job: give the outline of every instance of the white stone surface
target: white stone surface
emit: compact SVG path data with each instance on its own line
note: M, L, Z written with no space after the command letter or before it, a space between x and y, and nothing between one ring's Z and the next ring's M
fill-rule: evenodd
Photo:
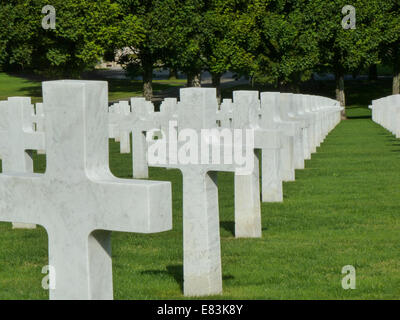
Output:
M400 138L400 95L392 95L383 98L372 101L370 108L372 111L372 120L391 132L396 138Z
M32 173L33 169L32 150L43 150L45 147L44 136L44 132L35 132L32 121L34 114L34 109L30 99L25 97L13 97L5 101L0 101L0 157L2 160L2 173ZM14 229L32 229L37 228L35 224L22 223L22 221L15 220L11 222Z
M148 233L170 230L172 226L170 183L164 182L118 179L111 175L108 164L108 154L107 83L91 81L54 81L43 83L43 91L45 115L47 165L45 174L19 173L9 172L0 174L0 220L40 224L47 230L49 242L49 264L56 269L56 288L50 290L50 299L113 299L110 232L114 231Z
M206 163L192 164L182 164L171 158L175 153L168 153L168 164L149 164L156 166L174 168L181 170L183 178L183 200L184 278L184 295L189 296L202 296L222 293L221 255L220 250L219 219L218 198L217 171L229 171L233 172L238 168L234 163L230 164L221 163L221 164ZM219 135L223 129L216 129L216 116L218 109L215 88L187 88L180 91L180 100L176 106L174 101L170 101L163 107L170 110L173 115L176 110L177 116L173 118L177 121L176 138L182 130L188 128L196 130L199 137L201 129L214 129L215 135ZM173 146L173 150L180 150L181 145L179 141L176 146ZM211 138L206 145L211 147L214 142ZM257 228L257 237L262 228ZM252 231L254 222L250 221ZM258 207L260 201L258 193ZM251 180L249 185L254 186ZM175 137L169 136L168 140ZM257 218L257 224L261 219ZM255 195L256 191L251 193Z
M262 161L262 198L264 202L279 202L283 201L282 181L280 174L280 160L281 138L282 132L277 130L263 129L260 125L260 119L259 117L261 110L259 95L259 91L235 91L233 94L233 109L232 116L233 128L237 129L250 128L254 130L255 140L255 149L261 151ZM245 210L242 210L242 215L249 216L249 221L257 221L258 214L254 213L260 210L260 199L258 170L255 170L252 176L235 175L235 179L242 181L244 186L235 191L235 202L241 203ZM237 232L244 237L257 236L261 237L261 219L259 223L254 224L255 231L251 232ZM240 223L238 219L234 221L240 229L246 225L249 226L249 222L245 223ZM254 187L249 187L250 183L243 181L247 179L254 182ZM245 197L241 202L237 200L241 197ZM254 218L248 215L252 212L254 214ZM235 208L235 214L239 214L238 210ZM235 187L239 186L235 180ZM254 204L250 208L250 203ZM246 202L246 196L248 197Z
M132 112L124 116L119 123L119 127L121 131L132 133L132 152L133 174L133 178L148 178L147 148L146 137L146 131L153 129L160 127L159 126L152 102L147 101L143 98L136 97L131 99L131 108Z
M111 105L108 109L108 118L109 124L108 122L109 132L109 138L115 139L115 141L120 143L120 153L125 154L130 152L130 132L121 128L119 124L122 120L131 113L131 108L128 101L122 101Z
M296 133L294 136L294 165L295 169L304 169L304 161L305 157L304 152L304 136L305 136L304 132L306 129L307 124L304 120L293 116L293 115L290 111L292 100L293 94L289 93L280 93L278 100L280 113L282 120L293 125L295 127Z
M300 134L300 128L295 123L287 121L282 121L281 114L278 98L279 100L280 93L276 92L263 92L261 95L261 113L260 126L265 129L282 131L281 139L280 164L280 175L283 181L295 181L294 156L294 151L295 153L294 144L295 136Z
M27 125L30 126L33 122L33 131L40 132L45 132L44 121L44 117L43 104L38 102L35 106L34 111L30 114L31 115L26 117L25 121L27 121ZM45 150L37 150L38 155L39 154L45 154Z

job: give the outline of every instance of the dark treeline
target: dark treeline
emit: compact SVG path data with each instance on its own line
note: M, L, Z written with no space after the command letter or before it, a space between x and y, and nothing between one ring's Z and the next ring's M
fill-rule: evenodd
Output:
M201 71L207 71L211 73L214 86L219 88L221 75L228 70L237 74L248 76L253 83L266 83L274 85L278 88L288 87L296 91L301 82L309 80L315 72L328 72L335 75L337 99L345 106L344 77L346 73L354 74L369 68L371 77L376 77L376 66L380 64L390 65L393 70L393 94L400 93L400 6L397 0L332 0L95 0L52 0L51 4L57 9L56 30L46 30L42 28L42 9L49 1L37 0L7 0L0 3L0 67L4 70L22 70L53 77L79 77L83 71L90 69L104 57L113 56L119 50L125 48L119 59L131 74L142 74L144 84L144 94L147 99L151 99L153 69L159 66L186 73L188 86L199 86ZM344 29L341 21L345 16L341 9L349 3L356 9L356 29Z

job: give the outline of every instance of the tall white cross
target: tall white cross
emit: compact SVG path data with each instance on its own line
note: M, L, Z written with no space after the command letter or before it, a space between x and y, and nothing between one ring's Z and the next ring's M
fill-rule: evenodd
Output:
M164 182L118 179L110 173L108 162L107 82L87 81L55 81L43 83L43 92L45 113L47 165L45 174L15 173L4 173L0 175L0 221L19 221L40 224L47 230L49 242L49 265L55 269L55 289L50 289L50 299L113 299L110 231L149 233L170 230L172 226L170 182Z
M190 163L186 164L177 161L176 153L168 152L169 156L168 163L150 163L150 166L177 168L182 172L183 182L183 208L184 294L188 296L202 296L222 293L222 278L220 244L218 194L217 171L235 172L241 166L234 163L213 163L206 161L194 164ZM216 120L218 107L215 88L187 88L180 91L180 101L177 106L177 122L178 128L174 133L168 132L169 136L164 138L173 140L172 134L179 138L185 129L191 129L195 131L194 136L190 136L191 141L197 140L196 148L199 155L204 151L200 146L201 129L213 129L213 138L205 142L206 148L215 147L214 136L218 139L223 136L222 128L216 128ZM186 145L180 139L173 148L178 150L178 156ZM226 142L219 144L223 147ZM254 148L250 148L252 153Z

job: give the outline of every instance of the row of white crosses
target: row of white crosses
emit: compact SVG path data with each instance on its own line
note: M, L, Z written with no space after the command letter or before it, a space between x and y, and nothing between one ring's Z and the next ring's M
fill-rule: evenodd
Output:
M165 139L169 141L169 121L177 121L176 136L187 127L199 131L203 129L220 129L216 133L217 139L222 136L221 132L222 128L237 129L254 129L254 149L262 150L262 200L266 202L279 202L283 200L282 181L293 181L295 177L295 169L304 169L304 160L309 159L326 136L340 121L340 113L342 109L335 100L316 96L273 93L262 93L260 100L258 91L238 91L233 93L233 100L227 99L218 107L215 89L203 88L189 88L181 90L179 103L176 99L167 99L161 104L160 112L155 112L152 103L139 98L131 98L132 115L119 122L121 131L131 131L133 135L133 175L137 178L148 178L148 162L146 157L148 145L145 141L146 132L152 129L162 130ZM163 164L150 163L151 166L181 169L183 177L184 271L184 294L190 296L217 294L222 293L222 284L219 227L217 171L237 171L238 166L225 164L183 164L173 161ZM252 172L246 175L235 173L235 237L261 237L261 219L258 158L256 153ZM174 147L177 151L182 146L178 143Z
M108 97L107 82L85 81L54 81L43 83L43 104L45 117L44 122L45 134L33 131L31 126L20 125L22 110L31 103L27 98L11 98L7 101L2 101L0 106L1 118L0 140L3 172L0 176L0 221L11 222L20 222L42 225L48 233L49 245L50 299L113 299L111 251L111 231L150 233L170 230L172 226L171 186L169 182L148 181L116 178L109 171L108 130ZM21 157L20 152L46 149L46 174L32 174L31 161L28 157ZM20 160L19 165L14 165L11 160Z
M218 107L215 89L193 88L182 90L180 100L168 98L162 103L160 112L155 112L153 104L139 97L108 107L108 119L103 111L107 109L106 86L101 82L64 81L44 83L45 126L43 122L42 105L36 105L36 113L30 112L31 117L20 126L16 120L8 119L0 132L0 147L8 146L17 150L25 157L26 150L47 150L48 163L45 176L31 175L32 168L11 169L11 174L18 173L14 179L19 181L21 173L28 175L28 185L34 189L36 185L29 180L38 181L39 190L32 192L35 196L34 205L9 206L5 200L1 204L0 220L43 224L49 233L50 265L55 266L58 274L56 290L51 291L50 298L112 298L112 278L110 256L109 231L154 232L168 230L171 226L171 197L168 185L156 182L122 180L111 177L108 168L108 153L105 136L121 142L121 152L128 153L130 149L129 137L132 132L133 173L135 178L148 178L147 148L155 142L146 142L146 132L153 129L168 132L171 120L177 123L176 136L183 129L216 129L217 136L223 128L243 129L250 128L254 130L254 149L262 150L262 201L282 201L282 181L294 180L294 169L304 168L304 162L340 120L340 109L335 101L320 97L273 93L262 93L260 101L258 91L234 92L233 100L226 100ZM217 171L237 171L238 167L233 164L220 164L186 165L170 163L160 166L180 169L183 175L184 255L184 293L190 297L222 293L218 205ZM247 174L235 174L235 236L240 237L261 237L261 218L258 161L256 154L253 170ZM9 135L25 143L19 132L31 138L40 136L42 143L23 145L18 149L15 143L7 144ZM12 101L17 101L28 110L33 109L27 98L12 98L2 104L2 110L12 110ZM86 272L71 282L71 277L76 275L78 267ZM64 250L66 239L75 239L68 249ZM80 186L81 195L76 194L71 185ZM3 161L8 159L7 154L0 151ZM71 265L63 266L64 261L72 261ZM74 135L67 135L67 127ZM112 205L119 209L114 213ZM59 129L57 121L63 122ZM145 193L137 191L144 187ZM136 211L128 214L129 208ZM51 193L47 190L55 185ZM1 178L7 177L7 170ZM4 219L3 207L7 214ZM46 149L43 130L46 137ZM13 203L15 197L8 200Z
M372 120L382 126L388 130L398 138L400 138L400 95L392 95L380 99L374 100L369 108L372 110Z

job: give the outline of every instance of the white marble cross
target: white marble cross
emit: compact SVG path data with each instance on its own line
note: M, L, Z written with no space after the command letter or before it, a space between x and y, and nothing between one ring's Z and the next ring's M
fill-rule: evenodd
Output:
M223 100L220 106L220 109L218 110L216 118L220 127L227 128L232 128L233 126L233 104L232 99L223 99Z
M171 194L170 183L166 182L118 179L111 174L108 163L108 152L107 83L94 81L53 81L43 83L43 92L45 113L47 166L45 174L17 173L4 173L0 175L0 221L17 221L40 224L47 230L49 242L49 264L55 271L55 288L50 290L50 299L113 299L113 294L110 231L149 233L169 230L172 226Z
M233 128L250 128L254 129L255 141L255 148L261 150L262 164L262 202L279 202L283 201L282 179L280 173L280 161L281 140L282 132L277 130L265 129L260 126L260 103L258 91L233 91ZM240 206L240 203L244 204L248 207L250 204L249 198L257 198L259 206L259 192L258 169L253 174L257 175L257 186L250 188L249 181L250 177L242 175L235 175L235 205ZM240 224L237 227L242 228L250 223ZM253 188L257 193L252 196L250 192ZM254 210L245 210L240 210L243 212L254 212ZM245 236L250 236L247 232L240 232ZM261 225L260 229L257 233L261 236ZM236 187L241 190L243 191L236 191ZM240 201L241 196L245 198ZM242 184L242 188L238 187Z
M292 119L303 122L304 123L304 127L302 132L303 136L303 157L308 160L311 159L311 151L310 141L312 140L312 136L314 132L314 126L316 118L311 114L303 112L303 99L302 95L298 94L289 94L289 103L288 107L289 115Z
M35 106L35 110L27 120L31 123L33 122L34 126L34 131L39 132L45 132L44 122L44 118L43 103L37 103ZM45 150L37 150L38 155L39 154L45 154Z
M121 101L118 103L116 103L110 106L108 110L109 111L108 116L109 122L108 127L109 125L109 138L115 139L115 141L120 143L120 153L125 154L130 152L130 132L122 129L119 125L122 120L131 113L131 109L128 101Z
M310 153L315 153L317 149L320 145L323 140L323 138L324 124L322 123L323 119L322 114L318 109L318 105L320 100L320 97L309 95L305 95L306 99L305 107L305 111L306 113L314 115L315 117L314 135L310 150L312 152Z
M22 97L13 97L5 101L0 101L0 157L2 160L2 173L33 173L33 167L32 150L41 150L45 149L44 132L34 132L32 117L34 110L30 98ZM32 229L36 228L36 224L27 224L17 220L12 220L13 229Z
M304 152L304 132L307 125L303 119L299 119L293 116L290 109L293 94L289 93L280 93L278 97L279 108L280 114L282 120L295 126L297 134L294 137L294 163L295 169L304 169L305 165L304 160L305 159Z
M310 102L313 97L314 96L310 96L301 94L294 95L295 99L295 109L297 109L298 115L309 118L309 122L310 126L308 128L306 136L308 140L306 145L305 154L307 159L310 159L312 154L316 152L317 140L317 132L318 114L310 112Z
M261 111L260 127L266 129L278 130L282 132L281 139L282 147L280 153L281 164L280 169L280 175L283 181L295 181L294 155L294 141L296 136L301 134L300 127L293 122L283 121L281 117L281 112L279 106L279 100L280 93L276 92L265 92L261 94Z
M184 267L184 295L189 296L202 296L222 293L221 255L220 249L219 217L217 171L228 171L233 172L239 167L234 163L207 163L203 162L195 164L182 164L173 159L173 155L169 154L168 163L164 164L150 163L151 166L174 168L181 170L183 178L183 213ZM221 137L223 128L216 128L216 116L218 108L215 88L187 88L180 91L180 100L177 106L177 128L175 132L176 137L180 137L182 132L188 128L197 131L196 137L201 137L201 129L213 129L213 135ZM209 139L207 144L207 148L214 145L213 139ZM181 151L182 142L178 139L177 147ZM174 138L171 133L167 140ZM163 142L155 141L153 145ZM226 142L219 144L223 146Z
M132 153L133 175L134 178L148 178L147 146L146 137L146 132L149 130L159 128L160 126L158 119L159 112L155 112L153 102L145 100L145 98L136 97L131 99L131 112L120 119L119 124L120 131L132 133Z

